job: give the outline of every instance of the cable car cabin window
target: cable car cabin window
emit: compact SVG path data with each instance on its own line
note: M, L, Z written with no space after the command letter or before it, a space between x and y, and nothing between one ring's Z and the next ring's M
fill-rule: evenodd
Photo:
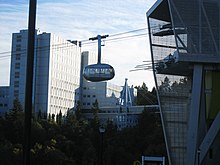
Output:
M93 75L91 74L96 75L102 74L103 75L107 75L112 74L110 73L114 71L111 69L94 69L92 68L87 70L87 74Z
M90 81L95 82L109 80L113 78L115 74L114 69L113 67L107 64L92 64L94 65L89 65L84 68L83 75L85 79Z

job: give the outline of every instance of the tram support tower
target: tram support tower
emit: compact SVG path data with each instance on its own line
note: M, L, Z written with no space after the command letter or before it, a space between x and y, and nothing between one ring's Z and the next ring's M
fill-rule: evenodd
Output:
M149 30L149 34L152 63L157 91L157 95L160 108L161 119L164 133L164 137L166 145L169 164L187 165L208 164L220 164L220 96L220 4L220 0L157 0L155 4L151 7L147 13L147 21Z
M97 37L89 38L89 40L95 41L93 40L98 40L98 62L96 63L100 64L101 62L101 45L102 47L101 43L101 39L107 38L109 35L104 35L100 36L102 35L97 35Z

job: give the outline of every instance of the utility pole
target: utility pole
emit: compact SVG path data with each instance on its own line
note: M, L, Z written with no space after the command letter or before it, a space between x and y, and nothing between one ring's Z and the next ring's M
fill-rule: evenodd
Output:
M30 165L30 152L31 132L31 128L32 108L32 101L33 81L33 75L34 55L35 35L36 11L36 8L37 0L30 0L29 3L29 14L28 33L28 42L27 55L26 80L25 99L25 111L24 136L23 156L23 165Z

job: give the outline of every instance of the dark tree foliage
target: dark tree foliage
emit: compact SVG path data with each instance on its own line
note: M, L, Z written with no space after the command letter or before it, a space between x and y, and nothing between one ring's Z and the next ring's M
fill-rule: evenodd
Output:
M19 99L15 99L13 103L13 109L9 110L9 112L5 114L5 117L3 121L2 119L2 126L3 134L0 135L4 137L13 144L20 143L22 144L23 142L23 137L24 119L24 114L22 106L18 100Z
M140 86L136 87L137 91L137 105L156 105L157 103L157 99L156 90L154 87L151 92L150 90L149 92L148 88L144 82L142 85L143 86Z
M95 121L97 120L89 121L83 119L83 114L77 117L74 111L69 110L67 116L63 117L62 113L59 113L57 119L62 121L55 122L55 115L51 114L46 120L44 117L39 120L32 120L31 157L31 165L98 165L100 161L100 150L101 135L98 129L100 125ZM139 124L132 128L128 128L118 131L116 126L109 119L105 127L106 131L103 135L103 163L106 165L121 165L132 164L136 160L140 160L142 155L147 155L162 156L166 155L159 115L152 112L144 111L139 118ZM9 165L22 165L22 154L23 132L23 126L24 116L23 112L18 109L14 112L12 111L4 118L0 118L0 164ZM97 103L93 107L95 111L99 110ZM96 115L94 113L94 120Z
M82 116L81 112L81 108L80 103L81 102L77 101L76 109L75 113L77 121L78 120L80 120Z
M98 129L100 123L98 115L99 111L100 111L99 106L98 100L96 98L95 102L94 102L92 107L93 119L91 122L92 127L96 129Z

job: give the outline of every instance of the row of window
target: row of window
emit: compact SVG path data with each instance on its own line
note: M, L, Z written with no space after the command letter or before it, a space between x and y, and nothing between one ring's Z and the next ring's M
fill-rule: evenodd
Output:
M16 42L21 42L22 36L21 35L17 35L16 38Z
M56 114L60 112L60 109L64 116L64 114L63 112L66 112L68 109L68 107L59 106L53 105L51 105L49 109L49 113L52 114Z
M83 90L95 90L96 89L95 85L94 87L83 87Z
M66 90L65 88L61 88L53 87L51 89L51 95L55 96L59 96L63 97L70 98L74 97L74 93L76 96L78 93L79 92L75 92L72 90Z
M15 72L15 78L19 78L20 76L20 72Z
M7 107L8 105L9 104L4 104L0 103L0 107Z
M92 104L88 102L88 103L83 102L83 105L86 106L87 105L88 106Z
M20 60L21 56L21 54L20 53L16 53L15 56L16 60Z
M0 98L6 98L9 97L3 94L0 94Z
M72 64L64 63L59 62L61 61L57 62L59 61L52 63L52 68L55 70L62 71L66 73L75 74L75 75L79 74L79 71L80 67L78 64L77 66Z
M77 59L77 55L74 55L77 53L73 52L71 52L65 53L67 52L55 51L57 52L53 52L53 58L54 62L56 61L59 62L59 65L63 65L64 64L70 66L76 67L78 66L79 68L79 56ZM53 65L58 65L56 64L58 63L53 63Z
M92 95L93 98L97 97L95 96L97 95ZM87 95L87 97L90 98L90 95ZM86 96L86 95L83 95L84 99Z
M78 75L76 74L72 74L67 72L63 72L56 70L55 69L52 73L52 77L58 80L69 82L73 82L79 84L79 73ZM76 72L78 72L77 70Z
M14 81L14 87L17 88L15 87L19 88L19 81Z
M19 90L14 90L14 97L17 98L19 97Z
M20 63L16 62L15 65L15 69L20 69Z

